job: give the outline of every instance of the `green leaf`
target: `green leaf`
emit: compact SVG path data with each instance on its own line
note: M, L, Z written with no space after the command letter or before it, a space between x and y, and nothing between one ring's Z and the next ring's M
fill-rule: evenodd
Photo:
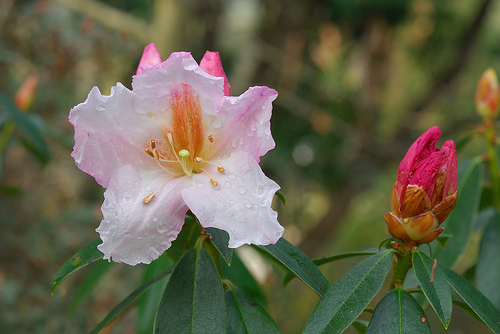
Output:
M382 286L385 280L391 265L392 255L392 251L384 251L368 258L356 266L331 286L324 297L319 302L313 311L304 329L304 333L341 333L352 324L370 302L376 295Z
M462 301L455 299L453 299L453 304L461 308L469 315L477 321L487 327L486 323L476 314L468 304Z
M3 105L8 114L10 119L15 122L20 131L22 132L26 140L27 145L36 155L40 159L42 163L47 163L50 159L50 154L47 146L39 128L39 126L35 120L31 115L25 113L21 113L15 105L12 100L2 93L0 93L0 105Z
M436 239L438 243L442 249L446 249L445 248L448 242L452 236L453 235L446 234L442 233L444 234L440 234Z
M219 252L222 257L229 266L231 263L233 253L233 249L228 247L229 238L229 234L225 231L215 228L210 227L204 229L211 237L210 239L212 243Z
M97 248L98 245L102 243L101 239L97 238L86 245L68 260L59 271L54 281L52 288L52 295L56 288L61 282L65 278L70 274L100 259L104 256Z
M129 306L145 291L152 285L167 275L171 273L174 267L172 266L160 274L150 280L135 290L130 294L121 302L89 333L96 334L106 327L111 323Z
M318 295L323 296L329 288L330 286L329 282L323 274L307 255L287 241L283 238L280 238L273 246L272 244L265 246L255 246L259 249L262 250L265 255L275 259L293 273L307 285L313 289Z
M353 322L351 326L360 334L364 334L367 332L368 322L364 320L358 319Z
M433 260L425 254L419 251L415 251L413 254L413 266L416 278L419 282L420 286L426 297L438 316L445 328L447 328L450 322L453 307L451 293L446 277L437 265L434 269L434 273L432 274L432 269L434 264ZM431 280L431 273L432 275L432 283Z
M248 270L244 264L239 257L237 252L234 252L231 264L229 267L225 262L221 262L222 276L230 281L245 292L250 296L256 300L260 305L265 306L266 304L266 300L264 295L262 292L258 283L253 276Z
M114 263L106 261L97 261L85 276L83 280L78 286L76 290L72 301L69 307L69 312L74 313L81 302L90 296L94 287L95 287L101 278L113 267Z
M446 233L453 236L448 242L445 251L437 244L433 244L433 256L437 259L440 264L450 267L454 264L459 256L463 253L473 231L473 227L478 210L481 191L481 187L483 171L483 167L479 160L473 160L460 180L458 188L458 197L456 206L442 225L445 229Z
M478 290L464 278L450 269L443 266L438 265L446 276L449 284L483 321L493 332L500 333L500 313L490 301Z
M161 297L162 293L164 290L169 276L167 275L159 280L157 284L155 284L141 295L137 302L136 327L137 333L142 334L149 334L153 332L154 319ZM160 256L159 258L151 263L147 266L145 266L142 283L144 283L161 273L162 270L173 265L166 256Z
M156 316L154 333L226 333L226 323L224 293L221 281L216 266L207 251L201 247L192 248L181 258L172 274L162 297Z
M500 308L500 238L498 217L495 213L491 218L486 227L483 236L480 246L478 257L478 262L476 268L477 285L479 290L488 297L497 308Z
M352 252L348 252L334 255L320 258L312 260L314 261L312 262L318 266L335 261L347 258L354 257L371 255L379 253L378 252L378 250L365 250L367 251ZM285 285L291 280L296 277L293 273L289 272L290 273L287 273L283 279L283 284Z
M190 216L186 215L185 218L185 223L182 228L176 239L172 243L171 247L167 248L166 254L169 260L175 263L186 253L186 251L193 247L201 233L202 228L196 219Z
M276 195L281 201L283 205L286 205L286 198L284 194L279 190L275 193L275 197Z
M407 292L400 288L397 288L387 293L380 301L377 305L368 327L367 334L423 334L432 333L428 322L424 312L416 300Z
M227 327L228 333L243 333L248 334L253 333L257 334L270 333L280 333L279 329L274 321L262 306L240 289L231 284L229 288L225 293L225 297L227 317Z

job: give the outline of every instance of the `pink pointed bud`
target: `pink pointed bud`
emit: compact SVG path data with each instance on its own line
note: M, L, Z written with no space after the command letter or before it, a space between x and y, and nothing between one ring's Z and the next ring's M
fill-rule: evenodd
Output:
M142 72L142 68L153 64L158 64L162 62L162 60L161 56L159 52L156 48L154 43L151 43L145 47L144 51L138 66L136 73L136 75L140 74Z
M21 85L17 91L15 97L15 104L19 110L26 111L31 108L35 98L39 80L37 74L30 74Z
M441 149L434 147L441 134L439 127L433 127L424 133L410 148L401 163L398 170L398 179L394 185L391 197L391 212L384 215L390 233L393 237L405 240L409 239L421 244L433 241L443 230L440 226L454 207L458 196L457 191L458 180L456 147L453 141L449 140L444 143Z
M224 96L231 96L231 90L229 82L226 76L220 59L219 52L206 51L206 52L200 63L200 67L207 73L214 76L219 77L224 77Z
M488 68L482 75L478 83L476 92L475 97L475 101L476 109L479 115L484 119L491 120L497 117L499 109L500 90L498 81L496 73L492 68Z

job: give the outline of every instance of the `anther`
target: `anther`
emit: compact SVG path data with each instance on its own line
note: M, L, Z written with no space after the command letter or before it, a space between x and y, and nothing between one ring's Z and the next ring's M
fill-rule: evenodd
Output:
M203 158L202 160L200 157L196 157L192 160L196 163L203 162Z
M221 173L225 171L225 170L222 166L218 166L217 168L218 172L222 172Z
M146 153L150 156L154 158L155 158L154 154L153 153L151 150L146 148L145 150L144 148L145 153Z
M209 142L212 143L213 143L214 140L212 135L209 135L208 138Z
M152 193L143 199L143 203L146 204L147 204L152 200L155 195L155 192Z
M218 186L218 182L211 178L210 177L210 181L214 187L217 187Z
M156 146L155 140L151 140L150 142L150 146L153 150L154 148L155 150Z

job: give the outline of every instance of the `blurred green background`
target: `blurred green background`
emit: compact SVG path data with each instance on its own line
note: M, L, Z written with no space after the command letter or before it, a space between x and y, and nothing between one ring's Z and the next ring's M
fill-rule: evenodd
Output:
M36 149L41 145L18 125L9 136L3 135L0 186L0 333L85 333L91 329L123 298L139 284L144 266L109 265L104 262L79 272L62 283L53 297L49 291L58 269L73 253L98 236L94 229L99 225L103 189L89 176L77 169L70 155L73 144L73 128L67 121L70 108L84 101L93 85L107 95L118 80L129 87L145 45L154 42L165 59L173 51L190 51L198 62L206 50L219 51L234 95L242 94L249 86L264 85L277 89L280 95L274 104L272 130L277 146L262 159L262 169L281 186L288 203L275 203L286 232L283 236L313 258L342 251L359 250L375 246L388 235L382 214L390 210L390 193L398 165L411 143L430 126L440 125L444 138L458 141L471 132L480 121L474 110L474 90L481 73L488 67L500 68L500 8L498 2L487 0L315 0L145 0L1 0L0 13L0 94L10 100L28 76L35 74L39 83L33 106L24 114L42 135L48 148L48 154ZM280 277L263 264L257 270L268 300L269 311L284 333L299 333L319 298L296 280L282 289ZM455 308L448 333L487 333ZM137 333L135 325L136 311L132 306L106 333ZM343 260L321 268L332 283L357 261ZM480 139L474 139L459 150L459 162L484 151ZM430 308L427 314L437 333L444 330ZM0 126L5 129L6 111L0 106ZM240 255L249 260L256 255L244 248ZM468 251L473 259L478 247L472 241Z

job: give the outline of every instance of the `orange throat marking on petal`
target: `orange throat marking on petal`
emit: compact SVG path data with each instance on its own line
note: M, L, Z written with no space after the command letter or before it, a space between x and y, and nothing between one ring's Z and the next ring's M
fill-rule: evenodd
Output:
M165 124L161 125L161 138L150 140L149 147L144 149L145 153L155 160L162 169L172 176L166 181L154 192L143 199L144 204L149 203L166 182L172 178L186 175L191 176L192 174L205 173L209 176L211 184L217 189L218 183L205 168L207 164L217 166L217 171L221 173L226 172L223 167L213 162L203 159L210 157L213 145L215 140L213 135L206 136L201 104L198 94L191 85L180 83L176 89L173 89L167 101L167 107L166 112L170 115L170 119Z

